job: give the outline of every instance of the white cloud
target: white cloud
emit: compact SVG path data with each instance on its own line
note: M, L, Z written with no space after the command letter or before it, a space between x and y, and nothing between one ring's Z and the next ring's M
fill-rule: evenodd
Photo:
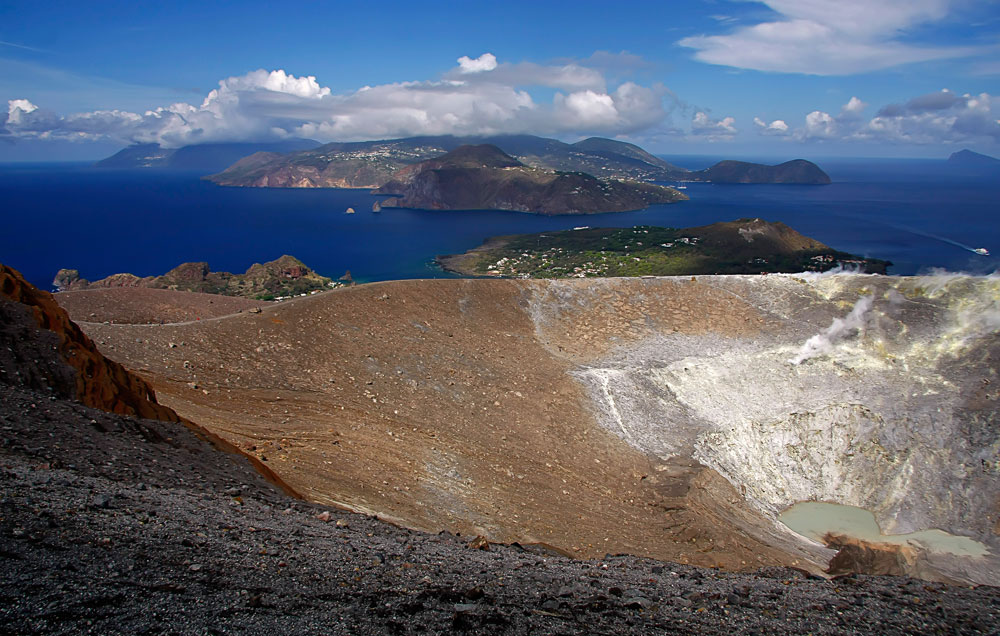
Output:
M805 127L802 133L803 137L809 139L829 139L835 137L837 133L837 123L831 115L825 112L819 111L814 111L806 115L805 122Z
M756 116L753 121L758 128L759 133L764 135L783 136L788 135L790 131L790 128L784 120L778 119L768 123Z
M694 58L708 63L762 71L827 75L840 75L867 72L917 62L969 56L981 51L971 47L931 47L904 43L900 37L909 29L942 19L948 14L952 0L881 0L876 6L869 0L760 0L782 17L778 20L737 28L725 35L703 35L684 38L678 44L697 50Z
M732 117L725 117L719 120L712 119L709 115L702 111L700 111L695 114L691 124L692 134L700 136L705 136L713 140L729 139L736 135L739 131L734 127L735 119Z
M445 74L444 78L464 83L491 84L524 87L546 87L569 91L588 90L599 92L606 92L606 83L604 75L597 70L576 62L554 65L542 65L530 62L497 64L494 57L492 67L470 72L467 65L462 63L463 58L459 58L460 66Z
M917 97L902 105L892 104L884 107L868 122L853 134L861 139L914 144L983 142L1000 143L1000 104L995 103L994 97L987 93L959 95L946 89L939 92Z
M493 70L498 66L496 57L491 53L483 53L480 57L473 59L467 56L463 56L457 59L460 66L460 73L476 73Z
M26 99L14 99L8 101L8 117L7 122L16 124L22 121L24 116L37 110L39 108Z
M1000 103L989 93L959 95L947 89L916 97L904 103L884 105L872 118L867 119L861 115L868 105L857 97L853 97L841 107L839 114L835 116L825 111L815 110L806 115L802 126L787 132L794 138L804 142L819 141L869 142L900 144L953 144L1000 143ZM756 117L755 124L761 134L768 134L770 125Z
M663 100L671 94L662 86L646 87L628 81L609 91L603 74L578 62L555 65L499 64L494 55L486 53L475 59L460 57L457 66L437 80L406 82L364 87L351 93L336 95L311 76L297 77L280 70L261 70L223 80L197 105L180 102L139 113L122 110L103 110L59 116L23 100L11 100L3 126L11 137L79 139L108 139L126 143L156 142L168 147L215 141L239 141L307 137L322 141L374 139L418 135L456 134L461 135L517 133L622 135L661 125L668 116ZM552 94L548 103L538 101L530 94L533 87Z
M573 93L567 96L556 95L556 109L561 115L581 124L585 125L590 122L601 122L605 124L613 124L618 116L613 100L610 95L596 93L590 90Z
M868 104L853 95L850 100L846 104L842 106L840 113L840 118L854 118L859 117Z

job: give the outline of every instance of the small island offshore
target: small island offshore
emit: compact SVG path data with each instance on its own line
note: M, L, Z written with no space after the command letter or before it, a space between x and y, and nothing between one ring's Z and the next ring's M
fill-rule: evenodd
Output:
M884 260L865 258L838 251L801 234L784 224L755 219L742 219L705 226L679 229L650 226L637 226L633 228L578 228L566 231L492 237L479 247L462 254L439 256L436 260L444 270L467 276L479 276L524 278L615 277L620 276L791 273L807 271L822 272L839 266L857 269L864 272L885 274L891 263Z

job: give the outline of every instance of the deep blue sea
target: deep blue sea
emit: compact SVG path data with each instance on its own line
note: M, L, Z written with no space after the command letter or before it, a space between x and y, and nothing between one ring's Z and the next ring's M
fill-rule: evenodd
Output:
M102 170L79 164L0 164L0 208L4 223L0 239L0 261L21 270L32 283L48 289L58 268L75 268L91 281L121 271L141 276L162 274L182 262L206 260L214 271L244 272L250 265L291 253L324 275L339 277L348 269L358 281L448 276L433 266L434 255L466 251L492 235L546 231L585 225L625 227L641 224L687 227L751 216L784 223L839 250L893 261L892 274L912 274L935 267L984 273L1000 268L1000 257L975 255L969 248L984 247L1000 255L1000 182L995 178L962 178L943 173L943 160L818 160L835 182L827 186L687 184L690 201L630 213L551 217L497 211L451 212L389 209L377 214L370 211L376 198L363 190L324 190L224 188L200 180L198 174ZM694 169L712 163L715 158L665 158ZM357 214L344 214L352 206Z

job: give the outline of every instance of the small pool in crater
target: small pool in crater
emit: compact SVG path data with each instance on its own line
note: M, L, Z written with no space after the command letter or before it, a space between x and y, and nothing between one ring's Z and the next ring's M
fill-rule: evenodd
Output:
M914 541L932 552L947 553L962 556L980 557L989 553L987 546L968 537L953 535L938 529L930 529L906 534L890 535L883 534L873 514L868 510L853 506L820 502L799 502L779 514L778 519L796 533L823 543L823 538L827 533L842 534L865 541L904 545Z

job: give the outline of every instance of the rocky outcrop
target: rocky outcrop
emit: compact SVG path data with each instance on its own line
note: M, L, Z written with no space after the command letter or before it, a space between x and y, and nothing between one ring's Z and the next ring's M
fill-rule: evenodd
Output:
M133 287L187 291L253 298L263 298L298 295L337 286L332 279L319 275L293 256L285 255L275 260L265 263L255 263L243 274L239 275L226 272L212 272L206 262L183 263L161 276L140 277L127 273L117 274L92 282L80 278L78 270L60 269L52 283L58 291L74 291L90 289Z
M492 209L519 211L546 215L603 213L641 209L653 204L677 202L688 198L674 189L645 183L598 179L588 174L555 172L528 167L493 145L463 146L443 156L402 169L375 194L397 195L382 202L382 207L400 207L422 209L463 210Z
M24 385L37 390L51 390L55 396L78 400L88 406L115 413L174 422L181 420L174 411L157 403L153 390L145 381L130 373L121 365L104 357L90 340L58 305L50 294L33 287L15 270L0 264L0 311L3 315L2 334L6 344L0 381Z
M903 576L912 574L913 568L920 555L920 550L912 546L889 543L870 542L840 534L829 534L824 538L827 546L838 551L828 565L827 573L835 576L854 573L877 575Z
M15 269L0 264L0 345L0 383L49 393L51 397L78 401L86 406L116 414L182 424L200 438L223 452L244 456L265 479L292 497L300 498L299 494L257 458L248 454L215 433L178 415L173 409L158 403L153 389L148 383L117 362L106 358L91 340L56 302L52 295L33 286Z

